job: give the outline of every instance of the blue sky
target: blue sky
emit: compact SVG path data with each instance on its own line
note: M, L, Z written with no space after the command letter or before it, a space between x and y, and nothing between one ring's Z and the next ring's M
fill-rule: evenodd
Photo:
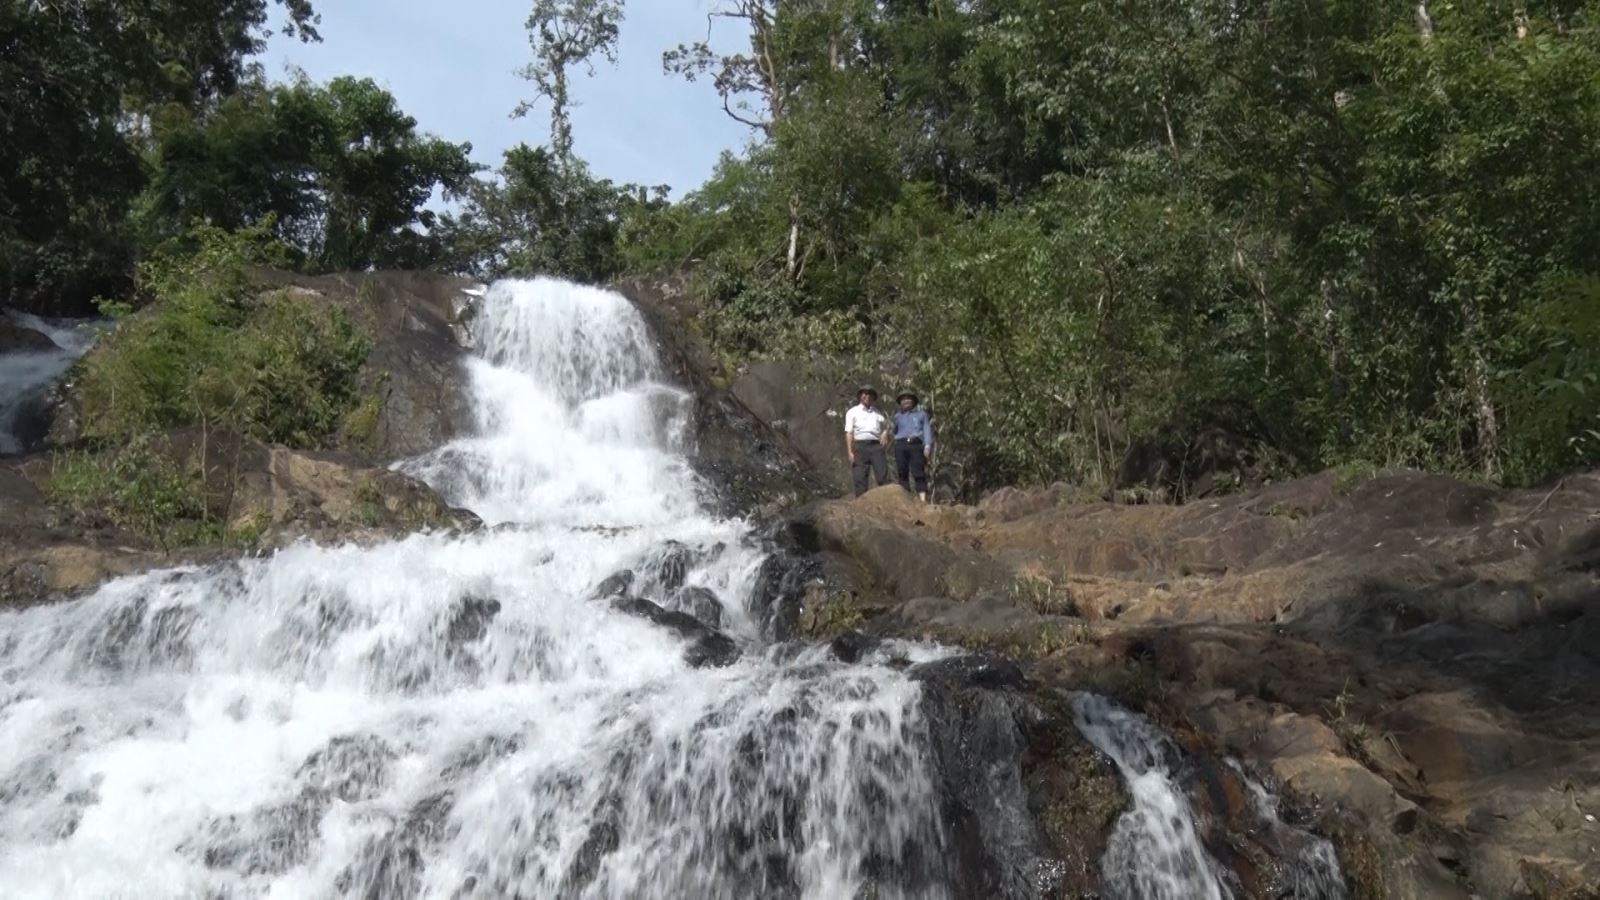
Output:
M524 24L531 4L526 0L319 0L323 43L306 45L275 36L262 62L269 76L281 79L293 65L320 82L341 74L370 77L388 89L423 130L454 141L471 141L474 160L496 166L503 150L519 142L542 144L548 136L548 108L542 105L523 119L509 119L510 110L530 95L529 85L514 73L532 57ZM593 79L579 71L572 91L581 104L573 112L575 148L598 175L620 182L672 185L674 197L698 187L709 175L721 151L743 147L749 130L727 118L708 82L689 83L662 74L660 60L663 49L705 37L707 0L630 0L623 23L617 65L597 64ZM738 40L738 35L718 33L717 39Z

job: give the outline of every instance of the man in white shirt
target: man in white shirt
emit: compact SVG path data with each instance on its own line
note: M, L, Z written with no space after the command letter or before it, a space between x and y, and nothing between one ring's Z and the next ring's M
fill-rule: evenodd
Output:
M879 486L888 484L887 458L884 446L889 426L889 418L877 408L878 392L870 386L862 386L857 393L858 404L849 409L844 420L846 449L852 468L854 492L858 497L867 491L869 466Z

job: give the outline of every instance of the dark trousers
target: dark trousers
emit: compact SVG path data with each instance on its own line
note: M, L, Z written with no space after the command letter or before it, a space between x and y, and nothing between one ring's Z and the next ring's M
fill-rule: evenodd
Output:
M899 439L894 442L895 465L898 483L909 491L913 481L917 493L926 493L928 489L928 478L923 444L921 440Z
M852 469L854 492L857 497L868 491L868 466L876 477L877 485L881 486L889 483L887 468L887 458L883 445L877 441L856 441L854 445L855 451L855 460Z

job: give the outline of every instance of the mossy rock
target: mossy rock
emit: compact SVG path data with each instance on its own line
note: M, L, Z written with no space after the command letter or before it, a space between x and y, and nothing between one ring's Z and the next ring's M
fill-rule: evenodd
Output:
M1112 762L1084 738L1075 725L1075 714L1066 695L1056 690L1042 689L1031 697L1045 716L1028 736L1029 742L1020 763L1030 809L1045 835L1052 853L1063 865L1059 897L1096 896L1099 889L1099 864L1112 828L1129 803L1127 788Z

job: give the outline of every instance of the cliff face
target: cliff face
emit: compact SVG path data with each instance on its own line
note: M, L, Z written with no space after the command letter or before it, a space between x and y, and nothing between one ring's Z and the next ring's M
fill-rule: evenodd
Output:
M674 380L694 395L692 462L718 493L716 501L724 511L739 514L770 513L831 493L832 486L826 474L803 454L781 425L753 410L739 392L715 383L711 360L693 325L696 310L681 278L665 276L630 278L612 287L631 300L650 324L661 358Z

